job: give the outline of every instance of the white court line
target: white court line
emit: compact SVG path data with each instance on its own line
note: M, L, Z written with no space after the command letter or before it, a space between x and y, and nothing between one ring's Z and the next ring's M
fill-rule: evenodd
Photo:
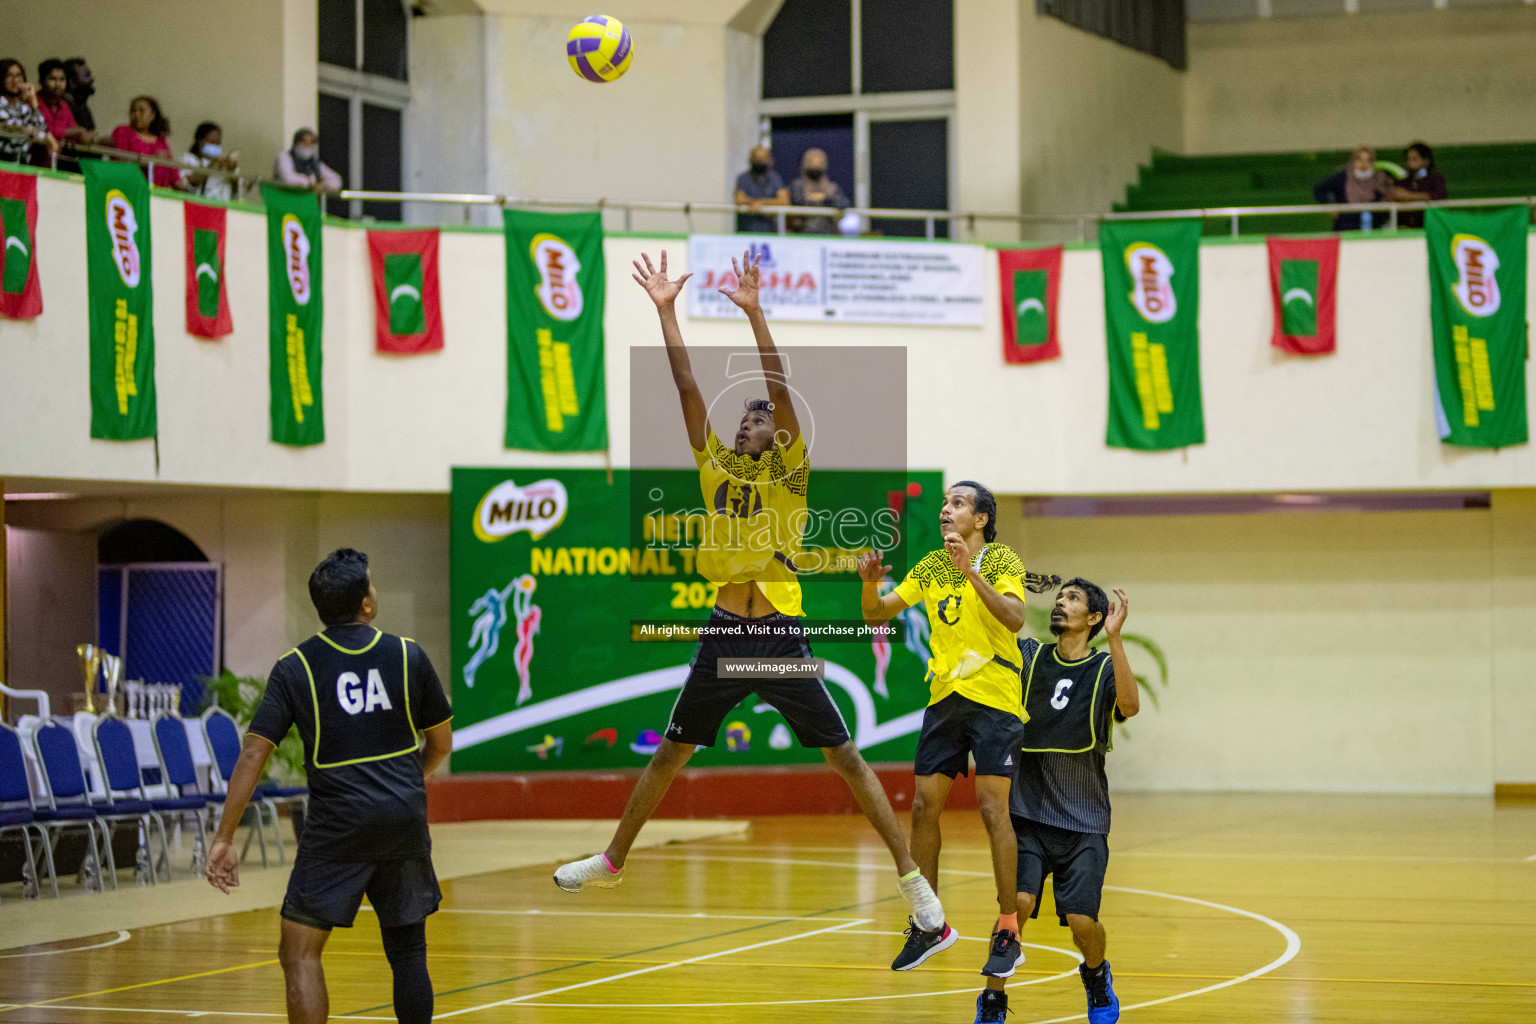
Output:
M1330 862L1335 861L1404 861L1498 863L1513 863L1522 860L1516 857L1486 857L1453 855L1323 854L1275 852L1270 853L1130 850L1114 852L1115 859L1138 857L1180 859L1301 860ZM716 844L700 848L715 850L783 850L784 846L772 845L735 844L725 839ZM990 849L981 847L950 846L946 844L942 850L945 855L964 854L989 857ZM816 852L859 853L859 849L845 846L794 846L793 851ZM1536 862L1536 855L1523 858L1523 862ZM879 848L871 846L868 852L874 852Z
M17 958L22 958L78 952L108 947L128 941L131 936L128 930L118 930L114 939L92 945L62 949L0 955L0 959ZM16 1004L4 1004L0 1009L4 1009Z
M842 929L846 925L838 925L797 934L664 964L652 966L544 991L532 993L495 1002L435 1015L434 1019L439 1020L487 1009L520 1003L530 1000L667 969L810 937ZM864 924L872 923L874 919L858 919L852 923Z
M1534 854L1526 858L1525 857L1523 862L1536 862L1536 854Z
M440 907L437 913L496 915L516 916L617 917L772 921L861 922L868 919L816 916L740 915L697 912L693 913L580 911L555 911L538 909L518 910ZM373 912L373 907L365 905L359 908L364 912Z

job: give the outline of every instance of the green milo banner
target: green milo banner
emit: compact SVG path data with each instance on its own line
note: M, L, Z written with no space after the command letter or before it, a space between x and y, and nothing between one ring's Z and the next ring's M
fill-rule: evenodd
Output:
M318 445L325 441L322 377L322 340L323 306L321 208L316 194L262 184L262 195L268 213L269 367L271 435L273 442L293 446Z
M630 518L631 471L577 470L457 468L453 469L450 571L454 772L639 768L658 746L695 647L685 632L708 619L715 589L692 571L695 552L672 527L683 519L682 509L645 510L640 530ZM826 683L854 738L871 761L911 761L926 701L927 619L920 606L897 618L895 637L878 641L846 633L827 639L860 618L860 585L850 559L841 573L803 583L803 608L813 652L826 661ZM809 495L812 509L854 507L870 514L885 508L891 493L903 495L901 514L892 520L906 536L902 555L888 558L893 586L916 559L939 544L937 519L943 492L940 473L813 471ZM819 750L800 748L779 712L750 696L727 715L714 748L700 748L690 763L696 766L822 763ZM698 473L677 470L664 491L697 500ZM828 536L813 531L806 536L806 550L834 551ZM682 641L665 639L663 626L684 626ZM661 471L645 470L645 483L661 485Z
M1108 446L1146 450L1171 449L1204 442L1198 339L1200 220L1108 222L1101 226L1100 241L1104 280L1110 387L1107 439Z
M82 163L85 179L90 361L91 438L114 440L131 440L157 436L157 408L154 373L155 356L152 308L149 188L143 171L135 165L90 161Z
M1429 208L1425 225L1429 262L1433 348L1436 377L1436 416L1440 437L1446 444L1493 448L1528 442L1526 378L1527 340L1526 306L1528 210L1522 206L1482 211Z
M605 275L601 213L551 214L504 210L507 279L508 388L505 447L515 449L565 452L605 450L608 446L604 352Z

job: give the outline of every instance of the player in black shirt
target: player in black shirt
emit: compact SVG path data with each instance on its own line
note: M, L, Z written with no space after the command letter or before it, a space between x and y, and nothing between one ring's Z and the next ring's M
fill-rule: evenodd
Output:
M309 808L283 905L279 955L285 978L290 1024L323 1024L330 1011L320 956L333 927L350 927L365 893L377 914L394 979L394 1007L400 1024L428 1024L433 1014L433 993L426 963L425 918L437 909L441 896L430 857L425 781L451 751L451 709L431 662L415 642L372 627L378 605L364 553L341 548L322 561L310 577L308 591L326 628L278 660L229 783L224 810L205 870L209 882L226 893L238 884L239 859L232 845L233 835L273 749L295 725L304 745L310 795Z
M1051 614L1050 629L1058 640L1048 645L1029 637L1019 641L1024 706L1028 712L1024 743L1010 795L1010 811L1018 841L1017 913L1021 923L1036 915L1045 877L1051 874L1057 914L1085 958L1079 970L1086 991L1089 1024L1113 1024L1120 1015L1109 963L1104 958L1107 938L1098 918L1107 861L1111 810L1104 762L1112 743L1113 724L1139 712L1139 689L1119 636L1129 609L1124 591L1116 590L1113 604L1100 587L1079 577L1062 584ZM1001 979L991 978L977 1000L977 1024L1003 1022L1008 1006ZM1093 649L1089 643L1102 628L1107 633L1107 651Z

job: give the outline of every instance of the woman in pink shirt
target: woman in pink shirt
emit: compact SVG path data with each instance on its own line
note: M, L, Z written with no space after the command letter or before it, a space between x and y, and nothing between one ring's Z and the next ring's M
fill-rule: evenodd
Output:
M169 125L154 97L142 95L131 100L129 111L129 123L114 128L110 144L115 148L137 154L161 157L169 161L173 159L166 138L169 132ZM179 171L173 166L155 165L151 179L152 184L159 187L175 188L179 179Z

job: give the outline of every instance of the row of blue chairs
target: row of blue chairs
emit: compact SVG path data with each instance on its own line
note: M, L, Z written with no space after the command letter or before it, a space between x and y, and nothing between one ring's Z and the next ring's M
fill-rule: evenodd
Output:
M124 720L110 712L96 720L91 730L105 798L92 797L73 731L53 720L42 720L31 736L43 792L34 794L19 732L0 722L0 833L19 831L25 851L24 892L36 896L39 861L31 845L34 832L42 842L41 864L47 868L52 895L59 895L53 855L60 837L71 829L83 829L88 843L87 875L100 875L105 847L105 875L113 888L118 887L112 837L115 826L133 822L139 829L140 842L137 867L148 884L158 884L161 866L168 880L174 879L164 817L189 815L197 822L192 870L198 874L206 860L206 835L211 823L209 809L221 810L225 794L213 787L227 785L243 742L236 721L217 707L202 717L201 724L211 755L210 787L205 790L200 783L183 720L171 711L156 716L150 727L164 785L164 795L152 795L144 783L131 730ZM247 853L252 836L260 843L263 866L267 862L264 819L269 813L280 861L285 861L277 810L279 803L307 804L306 788L269 786L258 789L252 804L253 827L246 843ZM160 837L160 857L153 856L151 835ZM98 877L91 888L102 888Z

